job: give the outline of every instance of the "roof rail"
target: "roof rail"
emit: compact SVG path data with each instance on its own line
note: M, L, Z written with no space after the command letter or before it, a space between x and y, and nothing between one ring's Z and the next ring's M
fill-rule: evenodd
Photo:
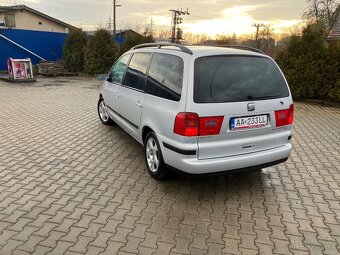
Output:
M231 48L245 50L256 52L262 54L263 54L265 55L266 54L262 51L256 48L251 47L247 46L239 45L222 45L217 47L222 47Z
M130 50L139 49L141 48L154 47L160 48L164 46L171 46L179 48L182 52L192 55L193 53L190 49L182 45L173 43L143 43L145 44L140 44L131 48Z

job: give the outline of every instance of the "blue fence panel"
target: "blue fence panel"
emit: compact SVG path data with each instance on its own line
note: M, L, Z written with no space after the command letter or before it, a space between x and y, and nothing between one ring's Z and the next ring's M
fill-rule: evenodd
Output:
M62 58L62 52L65 39L68 34L66 33L48 32L28 30L10 29L1 29L0 34L4 36L29 50L34 53L47 60L52 61L58 60ZM0 36L0 70L7 70L7 65L6 65L8 57L15 58L31 58L33 64L39 63L40 59L31 54L6 40Z
M118 44L123 44L125 40L123 36L118 36L115 38L115 42Z

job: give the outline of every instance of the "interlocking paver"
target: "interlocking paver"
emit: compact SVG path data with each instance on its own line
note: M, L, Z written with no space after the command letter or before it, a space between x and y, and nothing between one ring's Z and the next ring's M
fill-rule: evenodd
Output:
M97 117L96 108L100 83L90 77L38 78L37 84L8 84L0 80L0 254L190 254L340 254L340 129L340 108L308 103L295 103L296 117L293 138L293 153L286 163L256 172L233 174L217 177L202 178L177 176L168 181L158 182L150 178L146 171L142 147L117 126L107 127L102 125Z
M10 239L12 240L8 240L6 244L2 247L0 249L0 254L9 254L19 246L23 244L25 242L18 240L14 240Z
M29 240L22 245L18 247L18 250L27 252L32 253L34 252L36 248L38 243L40 243L43 239L44 241L44 237L37 236L33 235L32 234L29 238ZM54 246L51 245L50 247L49 246L45 246L45 248L53 248ZM50 250L48 249L43 249L46 250Z

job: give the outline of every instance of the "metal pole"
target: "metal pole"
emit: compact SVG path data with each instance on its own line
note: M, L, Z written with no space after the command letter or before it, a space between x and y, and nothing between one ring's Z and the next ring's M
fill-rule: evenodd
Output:
M177 13L175 10L173 13L173 22L172 35L171 42L174 43L175 43L176 33L177 17Z
M115 41L116 33L116 0L113 0L113 37Z

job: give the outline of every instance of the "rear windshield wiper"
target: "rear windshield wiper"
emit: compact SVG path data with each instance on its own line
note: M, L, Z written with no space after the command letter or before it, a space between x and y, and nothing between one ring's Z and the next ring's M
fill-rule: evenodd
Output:
M250 95L247 97L247 99L252 100L261 100L270 99L279 98L283 96L281 95L271 95L258 97L254 97Z

